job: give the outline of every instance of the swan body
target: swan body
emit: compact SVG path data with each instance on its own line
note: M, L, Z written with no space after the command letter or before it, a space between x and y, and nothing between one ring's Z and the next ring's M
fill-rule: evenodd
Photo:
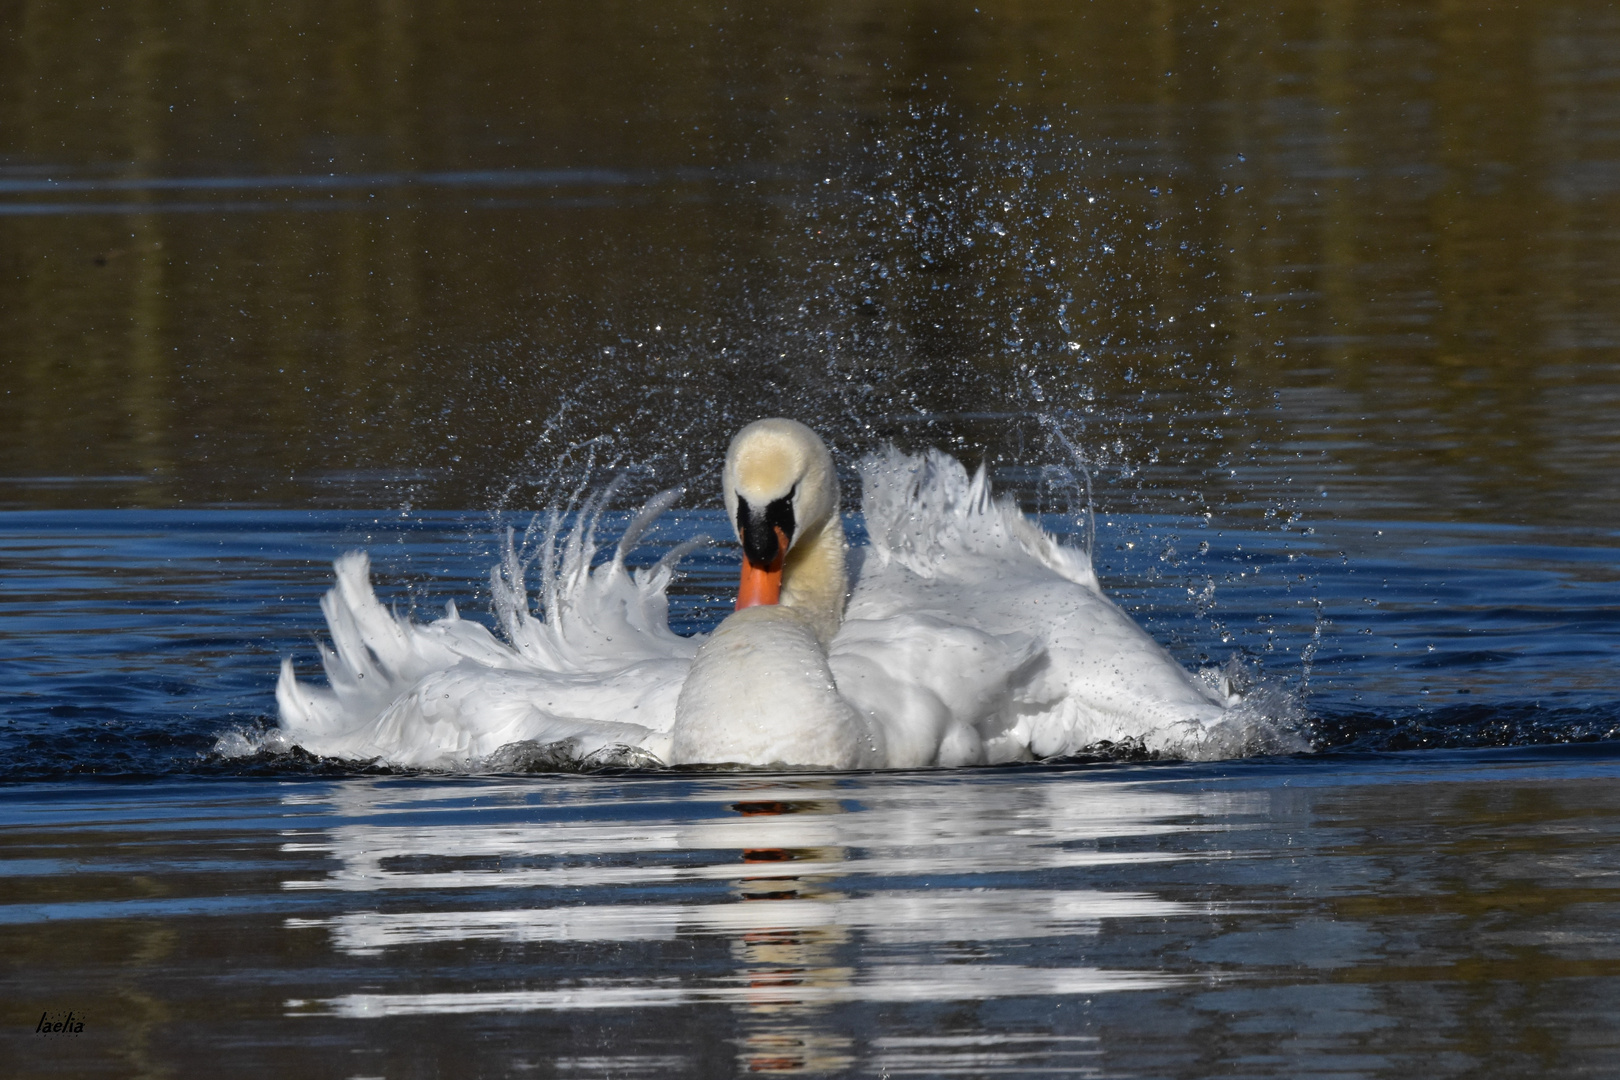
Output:
M748 425L732 440L722 472L724 503L744 545L744 582L737 611L726 618L700 647L678 698L672 738L672 763L731 762L849 768L883 763L869 717L858 713L839 691L826 654L840 627L847 591L845 534L839 513L839 488L831 456L820 437L802 423L772 418ZM743 607L750 577L771 577L778 600Z
M790 606L755 606L734 613L720 624L700 649L680 690L671 748L671 763L732 762L755 764L793 764L842 769L882 764L869 722L840 693L825 651L811 623Z
M1149 750L1197 757L1237 699L1186 670L1101 591L1087 553L1058 544L1010 503L993 499L983 469L972 477L947 454L876 453L860 464L869 547L848 551L832 457L816 433L792 420L765 420L742 429L730 445L722 477L726 509L745 548L739 608L708 635L683 639L668 628L666 592L680 548L650 570L630 572L624 556L674 494L662 495L631 523L611 560L594 568L594 529L578 526L558 550L555 525L543 553L542 618L530 612L524 564L511 545L491 581L505 641L454 611L426 625L396 616L375 599L365 554L352 552L336 561L337 583L321 603L333 640L322 652L329 688L309 686L284 661L277 691L282 740L322 755L419 767L468 767L515 743L567 743L576 757L629 745L672 764L715 763L846 769L995 763L1071 753L1103 741L1138 740Z

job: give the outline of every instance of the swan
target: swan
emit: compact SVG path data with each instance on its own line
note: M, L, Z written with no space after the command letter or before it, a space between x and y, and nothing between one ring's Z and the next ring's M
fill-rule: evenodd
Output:
M780 418L757 421L738 432L729 446L722 470L724 505L744 550L736 608L699 648L678 696L671 748L673 763L729 762L850 768L885 764L874 719L861 713L840 691L827 654L841 627L848 588L845 557L848 546L840 514L840 491L831 455L820 436L800 422Z
M776 418L749 423L732 438L721 473L725 509L744 551L737 607L710 635L684 638L669 630L666 591L683 545L647 571L629 571L624 556L678 493L659 495L630 523L611 560L594 567L594 527L577 526L559 550L554 532L544 551L543 618L529 611L525 564L511 548L490 579L505 642L449 605L445 617L424 625L396 615L376 600L364 552L339 557L334 588L321 601L333 644L321 647L328 688L305 684L285 659L277 686L280 741L320 755L421 767L454 767L499 761L511 747L565 745L573 758L634 752L671 764L715 763L836 769L986 764L1068 754L1105 741L1138 740L1147 749L1194 757L1213 745L1238 700L1220 681L1188 672L1102 592L1087 553L1058 543L1007 500L994 499L983 467L973 475L942 452L872 454L859 464L869 546L851 550L844 530L837 472L823 439L798 421Z

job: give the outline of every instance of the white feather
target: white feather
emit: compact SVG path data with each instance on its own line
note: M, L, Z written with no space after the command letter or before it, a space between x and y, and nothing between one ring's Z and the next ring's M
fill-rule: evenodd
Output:
M995 500L982 469L973 476L942 452L908 455L892 449L861 461L864 514L872 545L854 553L855 574L842 624L825 653L817 641L815 611L754 608L728 619L712 640L675 635L668 626L668 590L675 562L701 540L679 546L652 569L633 574L625 556L677 493L659 495L630 523L612 558L595 568L597 523L612 486L586 506L570 531L553 515L536 558L526 559L511 534L490 579L503 640L454 612L426 625L396 615L376 600L363 552L337 559L335 585L322 602L332 641L322 652L327 688L302 683L285 661L276 692L285 739L319 755L421 767L468 767L512 744L568 742L579 757L614 746L638 747L665 761L735 761L833 767L962 765L1069 754L1104 741L1139 740L1146 749L1189 757L1226 744L1216 737L1234 701L1182 667L1101 591L1087 552L1062 545L1006 501ZM526 578L538 569L540 613L531 610ZM823 560L842 575L842 557Z

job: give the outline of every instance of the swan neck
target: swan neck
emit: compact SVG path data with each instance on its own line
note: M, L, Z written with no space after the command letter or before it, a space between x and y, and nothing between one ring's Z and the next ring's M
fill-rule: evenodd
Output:
M801 537L788 554L783 570L780 604L793 608L810 623L823 647L828 646L841 624L848 589L846 567L847 542L841 519L836 510L826 521Z

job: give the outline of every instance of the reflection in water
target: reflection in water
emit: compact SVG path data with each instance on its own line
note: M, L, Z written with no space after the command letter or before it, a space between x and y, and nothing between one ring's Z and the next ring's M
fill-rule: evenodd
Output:
M728 811L769 826L741 852L741 861L750 871L733 882L731 892L737 902L720 906L741 912L749 927L730 935L730 949L743 999L737 1007L741 1015L740 1065L752 1072L835 1071L852 1063L849 1038L825 1030L815 1022L825 1002L852 993L855 971L837 964L837 949L851 941L850 927L838 916L837 905L848 898L828 887L840 862L848 858L825 818L845 812L838 800L787 800L766 798L729 804ZM691 838L698 846L709 847L711 842L700 835ZM823 874L805 871L820 866Z
M1094 1036L1067 1036L1033 1033L884 1037L875 1041L873 1067L877 1075L980 1075L1009 1072L1056 1072L1065 1077L1087 1077L1104 1075L1096 1060L1101 1056L1100 1040ZM1049 1067L1029 1068L1031 1058Z
M1600 1076L1620 1051L1611 1012L1620 970L1620 756L1570 748L1177 766L991 770L781 779L689 775L12 785L0 808L0 1003L19 1023L0 1025L0 1061L42 1062L59 1075L215 1075L221 1054L255 1046L264 1076L597 1075L706 1078L740 1071L911 1075ZM29 1031L43 1008L94 1016L82 1039L48 1046Z
M287 889L396 892L466 890L479 904L417 910L360 910L322 919L288 918L289 930L324 929L335 949L356 956L474 941L532 946L719 938L729 946L730 971L706 975L662 969L536 987L400 993L365 992L287 1003L291 1013L373 1018L429 1014L662 1008L725 1003L737 1017L741 1065L749 1071L834 1072L851 1064L851 1040L826 1020L830 1009L851 1002L920 1003L1161 989L1184 983L1184 975L1041 963L1034 942L1096 936L1102 920L1208 916L1217 909L1137 892L1101 890L1067 882L1031 888L1016 881L1026 875L1174 859L1156 851L1099 851L1104 838L1147 838L1191 830L1198 807L1185 795L1129 784L1042 785L1024 792L1005 788L820 779L711 783L700 802L712 812L694 820L639 824L640 806L611 804L619 819L488 824L418 824L409 794L381 785L348 785L339 794L341 816L365 820L287 842L287 852L327 851L339 862L324 879L286 881ZM685 880L725 887L702 902L649 902L645 892ZM525 802L534 783L481 788L480 803ZM607 889L607 903L558 903L558 893ZM425 817L439 798L426 789ZM911 1058L895 1049L897 1068Z

